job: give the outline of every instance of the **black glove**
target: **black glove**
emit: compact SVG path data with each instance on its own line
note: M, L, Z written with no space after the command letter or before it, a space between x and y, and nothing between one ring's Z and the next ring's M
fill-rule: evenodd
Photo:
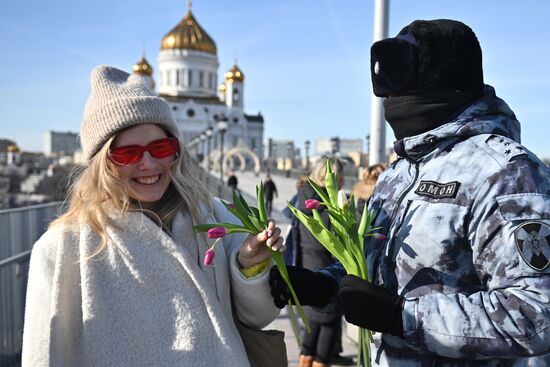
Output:
M387 289L380 286L374 285L365 280L353 275L346 275L343 279L339 294L343 307L346 320L351 323L364 328L374 331L392 334L396 336L403 337L402 315L402 310L404 299L398 295L393 293Z
M326 306L337 291L337 285L335 280L321 273L312 271L307 269L293 266L287 266L287 270L289 274L290 280L296 294L301 305L307 305L321 307ZM269 281L271 288L271 295L273 296L275 305L279 308L283 308L287 305L289 298L294 305L290 292L283 279L277 267L273 267L270 272Z

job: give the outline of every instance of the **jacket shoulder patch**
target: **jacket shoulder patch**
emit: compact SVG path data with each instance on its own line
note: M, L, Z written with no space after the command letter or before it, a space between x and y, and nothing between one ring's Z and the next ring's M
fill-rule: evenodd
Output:
M527 150L520 144L506 137L501 136L497 135L491 135L485 141L486 145L492 150L498 153L508 161L515 157L515 156L527 154Z
M550 226L540 221L529 221L521 224L514 232L516 247L522 259L532 268L540 272L547 268L550 263Z
M461 183L457 181L453 181L448 183L440 183L433 181L421 181L419 185L415 191L415 193L419 195L437 199L444 198L455 198L458 192Z

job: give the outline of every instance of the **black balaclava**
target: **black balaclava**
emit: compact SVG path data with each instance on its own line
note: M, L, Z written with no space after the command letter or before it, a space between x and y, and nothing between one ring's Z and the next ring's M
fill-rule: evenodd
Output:
M474 101L481 96L481 90L473 91L456 92L452 91L424 91L412 92L406 95L390 97L383 100L383 104L384 108L385 118L393 129L396 139L400 139L420 134L440 126L450 121L459 114Z
M418 20L403 28L397 37L376 42L371 48L371 74L374 94L380 97L387 97L384 101L385 117L394 131L397 139L420 134L442 125L450 121L481 96L483 88L483 78L481 49L474 33L469 27L458 21L442 19L429 21Z

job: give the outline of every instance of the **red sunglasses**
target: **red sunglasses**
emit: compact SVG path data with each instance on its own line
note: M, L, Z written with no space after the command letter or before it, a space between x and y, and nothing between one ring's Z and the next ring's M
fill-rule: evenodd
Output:
M112 149L109 148L108 157L115 165L124 166L133 165L140 162L145 152L149 152L151 156L157 159L169 157L179 152L180 148L178 139L174 137L168 137L151 142L145 146L133 145L124 146Z

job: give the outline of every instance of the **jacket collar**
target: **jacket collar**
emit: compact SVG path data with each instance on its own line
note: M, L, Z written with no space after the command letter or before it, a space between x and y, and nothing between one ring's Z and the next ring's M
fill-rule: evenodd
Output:
M459 115L450 122L430 131L414 136L404 138L394 143L394 149L399 156L415 161L420 159L430 152L438 148L442 148L458 141L472 136L484 134L494 134L504 136L520 143L520 125L513 112L503 100L496 96L494 88L486 84L484 88L483 96L468 107Z

